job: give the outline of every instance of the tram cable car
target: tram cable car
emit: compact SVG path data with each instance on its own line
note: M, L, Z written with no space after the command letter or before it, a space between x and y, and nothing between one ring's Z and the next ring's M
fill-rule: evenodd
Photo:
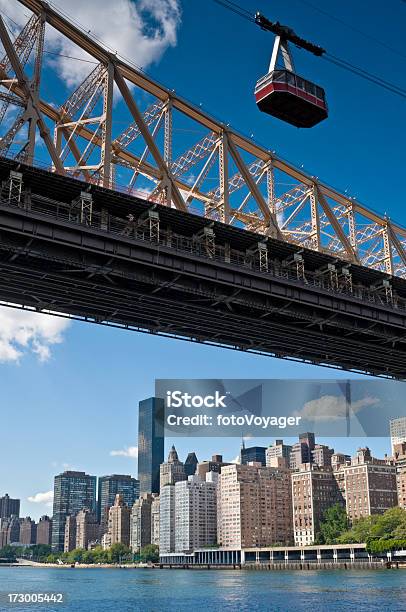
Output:
M268 73L257 81L255 89L255 97L258 108L263 112L271 115L297 127L311 128L327 118L328 112L324 89L308 80L296 74L292 57L288 42L305 49L318 57L326 53L324 49L297 36L292 29L277 22L273 23L257 12L255 16L256 22L262 29L273 32L276 36ZM281 56L283 67L277 68L279 56Z

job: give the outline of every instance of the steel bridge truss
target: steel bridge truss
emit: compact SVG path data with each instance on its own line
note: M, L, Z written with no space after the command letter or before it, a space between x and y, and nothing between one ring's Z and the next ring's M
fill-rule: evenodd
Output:
M53 172L74 177L101 186L127 192L179 210L197 213L209 219L252 231L264 238L276 238L298 246L334 256L341 260L406 279L406 230L345 195L338 192L279 158L275 154L236 132L152 80L142 72L102 46L60 14L56 9L40 0L18 0L34 14L13 41L4 21L0 16L0 37L5 54L0 64L0 155L12 157L32 165L37 163L37 148L43 143ZM41 76L44 70L44 49L47 26L52 27L94 58L95 67L77 88L61 103L41 95ZM113 104L113 89L118 97ZM123 128L123 117L129 117Z

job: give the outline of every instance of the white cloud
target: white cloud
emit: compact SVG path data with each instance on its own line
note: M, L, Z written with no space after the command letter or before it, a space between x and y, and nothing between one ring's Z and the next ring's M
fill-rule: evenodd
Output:
M137 458L138 456L138 448L134 446L130 446L120 450L111 450L110 452L110 456L119 456L131 458Z
M51 347L56 344L61 343L63 339L63 333L70 324L69 320L45 314L5 307L0 307L0 362L13 362L18 363L22 356L27 353L34 353L42 363L50 359L51 353Z
M73 20L77 19L82 27L92 35L97 37L110 48L145 69L152 63L157 62L168 47L176 45L178 28L181 20L180 0L138 0L136 3L130 0L101 0L83 3L83 0L70 0L68 4L63 0L54 0L54 4ZM78 85L93 67L85 62L77 61L64 57L47 55L47 60L55 66L62 79L70 86ZM48 26L46 36L46 49L67 56L79 57L91 60L92 58L55 30ZM17 22L22 25L27 21L28 11L14 0L0 0L0 10Z
M231 462L232 464L236 464L239 465L240 463L240 457L238 454Z
M191 174L185 177L184 178L185 182L192 187L194 184L197 178L195 174Z
M51 490L47 492L40 492L28 497L28 501L34 503L43 504L48 507L52 507L54 494L52 490Z
M326 395L319 398L306 402L301 410L295 412L293 416L299 416L305 419L323 421L329 421L341 419L345 419L347 407L345 397L341 396ZM350 416L355 414L364 408L370 406L374 406L379 403L379 399L373 397L367 396L350 404Z

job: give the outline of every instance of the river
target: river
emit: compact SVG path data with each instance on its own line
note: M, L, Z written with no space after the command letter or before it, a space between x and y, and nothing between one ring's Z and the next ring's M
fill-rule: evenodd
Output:
M406 610L406 570L351 571L273 571L212 570L104 569L37 568L27 567L0 568L0 610L80 612L224 612L297 611L304 610L308 612L327 611L373 611ZM61 604L6 604L6 593L32 593L63 593L65 602Z

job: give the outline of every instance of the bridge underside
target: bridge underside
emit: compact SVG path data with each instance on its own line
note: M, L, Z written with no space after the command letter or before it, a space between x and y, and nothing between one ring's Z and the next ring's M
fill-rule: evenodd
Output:
M387 275L366 268L350 266L351 284L342 274L345 263L326 255L268 238L264 248L261 236L199 217L94 186L0 158L1 197L0 202L0 302L52 312L85 320L275 356L401 379L406 378L406 281L391 278L389 295ZM10 170L18 170L20 178L10 182ZM88 200L82 193L88 188Z

